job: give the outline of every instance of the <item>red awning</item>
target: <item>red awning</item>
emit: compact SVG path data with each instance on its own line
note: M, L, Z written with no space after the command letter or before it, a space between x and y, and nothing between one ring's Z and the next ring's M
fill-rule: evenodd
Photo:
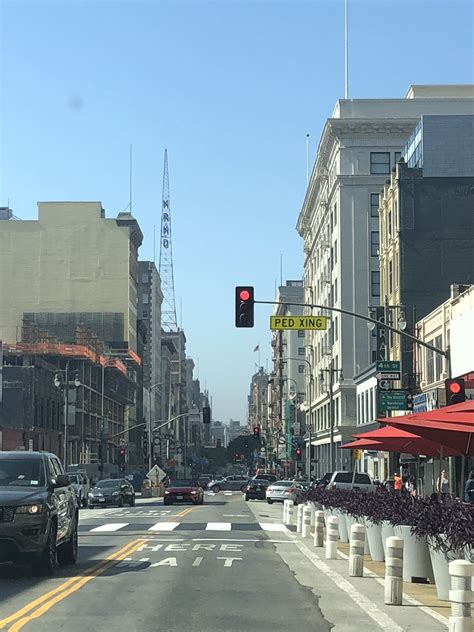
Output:
M446 456L460 456L462 452L454 448L448 447L429 439L396 427L386 426L373 431L352 435L356 440L352 442L342 445L341 448L360 449L369 449L381 451L396 452L401 452L416 455L422 455L435 457Z
M455 450L462 455L474 455L474 424L440 421L424 418L423 414L409 416L386 418L380 421L396 428L402 429L439 444L443 446L447 450L450 448ZM447 456L447 451L442 454Z

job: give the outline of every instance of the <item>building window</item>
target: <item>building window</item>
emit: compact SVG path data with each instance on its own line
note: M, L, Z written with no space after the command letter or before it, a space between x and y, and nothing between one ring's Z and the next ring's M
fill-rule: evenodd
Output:
M394 160L395 164L399 162L401 158L401 152L395 152L394 155Z
M370 152L370 173L374 175L383 175L390 174L390 152Z
M389 261L388 270L388 288L389 294L392 294L393 290L393 265L392 261Z
M443 356L437 352L435 355L435 376L437 381L441 380L443 369ZM442 349L442 336L440 335L435 338L434 342L434 346L438 348L438 349Z
M378 217L379 213L379 194L377 193L371 193L370 196L370 213L371 217Z
M377 352L376 350L372 350L371 355L372 359L372 363L375 363L377 359Z
M334 329L334 338L336 342L338 339L338 316L334 317L333 325Z
M148 310L143 310L142 314L142 318L148 318Z
M379 297L380 295L380 272L378 271L372 271L371 274L371 295L374 297Z
M336 277L334 284L334 303L337 304L338 300L338 284L337 279Z
M304 347L300 347L299 349L298 347L298 355L303 356L305 355L305 349Z
M435 366L434 353L431 349L427 349L427 381L429 385L435 382L435 374L434 376ZM430 341L429 344L433 344L433 341Z
M379 232L377 231L371 231L371 256L376 257L378 256L379 252Z
M388 238L391 239L392 235L392 212L390 209L388 212L387 218L387 222Z
M337 204L335 204L334 207L334 226L338 225L337 224Z
M142 303L145 304L149 304L149 295L147 293L143 293L145 294L142 294Z
M141 281L144 285L145 284L149 282L149 279L148 272L144 272L143 274L142 272Z
M305 335L305 331L303 330L298 330L298 337L304 337Z
M298 373L302 374L304 373L305 365L299 365L298 368Z

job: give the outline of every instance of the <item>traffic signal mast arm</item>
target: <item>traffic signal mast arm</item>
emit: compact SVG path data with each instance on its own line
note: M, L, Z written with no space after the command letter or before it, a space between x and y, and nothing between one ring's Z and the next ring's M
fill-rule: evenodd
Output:
M170 419L166 421L162 420L157 420L164 423L160 423L160 425L153 428L152 433L158 430L176 420L182 417L189 415L188 412L179 415ZM138 424L118 433L114 435L109 438L111 440L118 437L123 435L137 428L143 427L148 425L148 422L143 422L145 423Z
M264 301L254 300L254 303L273 305L307 307L332 311L358 318L370 323L383 326L386 329L411 340L419 345L431 350L445 357L448 364L448 374L450 375L451 370L450 355L449 349L443 350L423 341L412 335L402 330L400 330L388 324L383 323L371 317L344 309L323 305L304 303L296 303L289 301L282 302L272 301Z

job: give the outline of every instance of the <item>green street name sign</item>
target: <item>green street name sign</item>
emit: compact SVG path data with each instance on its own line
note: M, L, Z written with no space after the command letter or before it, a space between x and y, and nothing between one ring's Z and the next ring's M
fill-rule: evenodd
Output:
M394 390L390 391L383 391L379 392L379 410L407 410L407 396L405 390Z
M400 361L377 361L376 367L377 371L398 372L401 370Z

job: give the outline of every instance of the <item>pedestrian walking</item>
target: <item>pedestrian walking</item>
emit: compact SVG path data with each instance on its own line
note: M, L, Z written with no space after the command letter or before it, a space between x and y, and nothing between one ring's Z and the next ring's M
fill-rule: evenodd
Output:
M436 490L439 494L444 495L448 494L449 492L449 480L447 476L446 471L443 469L441 472L440 476L437 481L436 486Z
M464 491L464 500L469 503L474 504L474 470L470 470L469 477L466 481Z
M415 480L414 476L410 476L406 482L405 485L405 489L407 493L413 497L417 496L416 495L416 487Z

